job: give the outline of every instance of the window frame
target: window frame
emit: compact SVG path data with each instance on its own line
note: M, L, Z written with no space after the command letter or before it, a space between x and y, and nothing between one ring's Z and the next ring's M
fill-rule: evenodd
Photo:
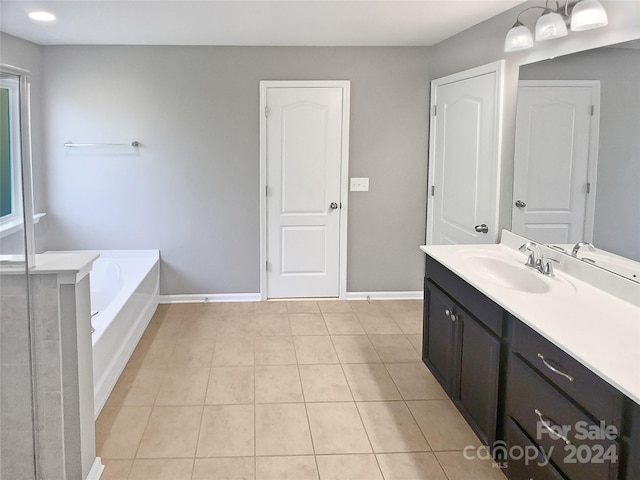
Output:
M21 140L21 131L22 127L20 101L20 77L3 71L0 75L0 88L9 90L9 131L10 153L11 183L11 189L12 205L11 212L0 217L0 227L4 226L11 223L22 223L24 210L23 209L23 199L22 170L21 153L22 149Z

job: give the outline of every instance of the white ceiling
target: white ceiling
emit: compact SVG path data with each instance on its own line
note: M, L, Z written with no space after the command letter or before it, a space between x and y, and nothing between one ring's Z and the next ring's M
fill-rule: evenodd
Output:
M359 0L346 1L336 0L227 0L221 1L159 0L118 1L114 0L0 0L0 31L43 45L80 44L210 45L329 46L430 46L519 4L525 0L393 0L381 1ZM27 13L43 9L57 16L53 23L36 23L27 18Z

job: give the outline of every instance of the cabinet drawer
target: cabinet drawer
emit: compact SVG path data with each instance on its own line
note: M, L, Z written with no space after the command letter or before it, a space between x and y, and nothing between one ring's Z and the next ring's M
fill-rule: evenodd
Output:
M516 356L512 354L509 359L509 368L507 384L507 412L524 430L550 457L553 463L569 478L577 480L601 480L617 478L619 447L616 441L605 438L596 439L586 438L585 432L597 432L598 428L592 421L539 375ZM556 434L550 433L549 427L563 435L571 444L568 444Z
M626 466L624 480L636 480L640 479L640 405L629 400L628 417L628 430L624 439L624 444L626 448Z
M610 385L573 358L514 317L509 314L511 325L511 337L512 352L517 353L534 367L546 378L572 398L588 412L598 420L604 421L609 425L613 425L620 430L622 418L623 395Z
M508 418L506 428L506 434L507 452L510 452L505 459L507 467L507 475L512 480L530 479L531 480L564 480L564 478L553 466L537 447L515 423L512 419ZM524 451L524 455L519 453Z
M499 336L502 336L503 322L503 309L483 294L470 285L447 268L442 265L431 257L427 255L426 266L426 273L429 278L443 290L453 297L458 303L470 312L487 327Z

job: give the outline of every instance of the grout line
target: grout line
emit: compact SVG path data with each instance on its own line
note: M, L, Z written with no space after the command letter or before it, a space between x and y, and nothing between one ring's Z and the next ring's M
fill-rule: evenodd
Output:
M436 460L436 461L440 467L445 476L448 480L452 480L451 479L448 474L444 467L440 461L440 460L436 454L436 452L433 452L434 457Z
M405 405L414 421L418 427L419 430L431 452L433 452L433 448L428 439L422 428L421 429L420 424L415 416L413 412L410 408L407 401L405 399Z
M317 460L317 456L314 438L311 428L310 423L306 398L302 382L300 370L300 365L298 361L297 352L295 348L295 341L294 344L294 351L296 358L296 367L300 384L305 412L307 420L307 424L313 452L314 461L316 468L316 474L319 479L320 473L319 466Z
M353 391L351 385L348 380L347 376L344 370L343 362L340 362L339 364L346 383L349 389L357 413L366 436L368 441L371 448L371 452L374 456L376 463L382 476L382 471L379 464L376 456L375 455L375 450L373 447L369 434L365 425L362 419L362 417L357 405Z
M255 340L253 343L253 359L254 359L252 368L253 372L253 416L254 418L253 427L254 461L254 479L257 474L257 421L256 386L256 375L255 352Z
M320 453L316 454L310 453L264 454L255 456L261 458L301 457L319 456L320 457L342 456L363 455L387 455L410 454L432 454L432 455L444 453L463 453L463 450L443 450L435 451L413 450L404 450L400 451L389 451L369 453L337 452L339 453ZM251 455L233 456L229 455L215 456L196 456L190 457L179 457L175 456L165 457L150 457L128 458L103 458L103 460L110 461L128 461L132 462L135 460L164 460L215 459L228 459L251 458L255 457ZM335 402L338 403L351 403L349 402Z
M153 402L150 408L149 415L146 422L143 430L137 445L136 450L134 454L134 458L129 475L129 477L133 468L133 464L138 456L139 450L141 446L144 435L149 425L151 417L156 406L156 402L163 385L167 378L163 378L162 382L160 382L158 389L155 394ZM158 330L163 326L166 316L159 325ZM175 344L173 344L169 357L175 348ZM165 360L163 370L166 370L166 362ZM141 365L145 362L143 358ZM157 335L157 330L156 333ZM155 342L155 337L154 340ZM135 383L135 378L134 381Z
M354 404L360 420L370 445L371 449L371 453L373 456L381 476L384 478L384 475L381 468L374 448L371 440L370 435L363 420L362 421L362 416L357 403L354 399Z
M198 448L200 440L201 430L202 432L202 426L204 419L204 410L207 405L207 396L211 377L211 373L212 367L211 366L207 369L210 371L208 372L206 385L203 402L201 418L197 436L196 439L196 447L194 453L194 465L192 469L192 476L194 471L195 463L195 458L197 455ZM214 348L215 350L215 343ZM212 357L213 359L213 354Z

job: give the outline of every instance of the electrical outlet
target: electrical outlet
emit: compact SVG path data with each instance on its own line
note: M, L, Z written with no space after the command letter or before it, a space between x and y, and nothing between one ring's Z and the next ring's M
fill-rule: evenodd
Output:
M350 181L350 191L368 191L369 189L369 178L351 178Z

